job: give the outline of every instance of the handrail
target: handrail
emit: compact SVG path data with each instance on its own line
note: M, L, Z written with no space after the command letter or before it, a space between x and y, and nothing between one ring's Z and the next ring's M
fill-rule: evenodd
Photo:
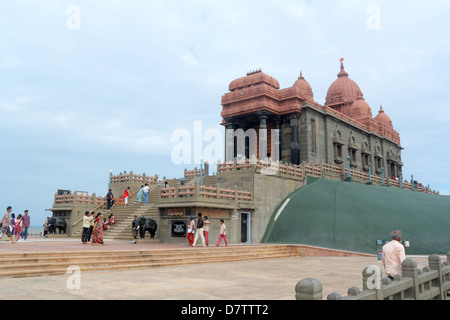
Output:
M103 202L95 208L93 210L89 211L90 214L96 211L100 208L107 204L107 201L105 201ZM82 222L83 217L80 218L80 219L75 222L72 226L73 227L79 223L81 220ZM132 197L139 192L139 189L137 190L129 196L130 198ZM120 199L122 198L114 198L115 201Z

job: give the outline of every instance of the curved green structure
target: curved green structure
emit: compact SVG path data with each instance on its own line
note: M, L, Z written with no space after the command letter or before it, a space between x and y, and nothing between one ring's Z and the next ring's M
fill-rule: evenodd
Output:
M273 213L261 242L266 243L300 244L372 254L376 254L381 245L376 240L382 240L382 244L390 240L390 235L393 230L402 230L404 240L409 242L411 246L406 248L406 254L446 254L450 249L450 197L416 192L383 186L366 185L357 183L334 180L309 178L307 185L297 190L282 201Z

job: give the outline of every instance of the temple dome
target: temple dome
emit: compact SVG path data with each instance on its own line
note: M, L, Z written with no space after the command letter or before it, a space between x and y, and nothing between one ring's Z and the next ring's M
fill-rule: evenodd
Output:
M306 98L312 101L313 101L313 93L312 89L310 85L305 79L302 74L302 72L300 72L300 76L293 86L294 87L298 88L304 94Z
M393 128L393 126L392 122L390 118L384 111L382 108L382 106L380 106L380 110L378 114L374 119L375 120L390 127L391 128Z
M341 70L338 75L338 79L333 82L329 88L327 93L325 105L328 106L332 106L344 104L352 104L362 93L358 85L352 80L348 77L348 73L344 69L343 63L341 63Z
M365 120L372 119L372 114L371 109L369 105L364 99L361 95L359 95L356 101L352 104L351 109L352 118L356 120Z
M239 89L253 85L264 83L276 89L280 88L279 82L274 78L264 73L260 69L255 71L247 73L246 76L235 80L230 83L229 87L229 91L233 91Z

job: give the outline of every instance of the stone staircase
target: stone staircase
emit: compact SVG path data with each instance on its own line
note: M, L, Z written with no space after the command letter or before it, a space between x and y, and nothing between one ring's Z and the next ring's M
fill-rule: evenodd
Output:
M116 217L116 223L106 230L103 231L104 239L115 240L133 240L132 235L132 223L135 215L139 217L142 216L153 218L158 222L158 209L154 205L159 198L161 188L159 185L150 190L148 204L146 205L137 202L136 196L133 196L127 207L119 206L115 206L109 211L101 210L103 218L108 218L111 213ZM82 230L82 226L79 225L78 229L72 233L72 237L81 238ZM158 230L155 238L150 240L150 236L147 232L145 242L160 242L158 235Z
M297 246L285 245L237 245L225 247L193 247L165 249L131 250L106 250L55 252L26 252L2 253L0 260L0 278L9 277L22 277L56 275L66 274L68 266L79 266L80 272L135 269L176 266L197 264L220 263L249 260L283 258L301 256L301 251Z

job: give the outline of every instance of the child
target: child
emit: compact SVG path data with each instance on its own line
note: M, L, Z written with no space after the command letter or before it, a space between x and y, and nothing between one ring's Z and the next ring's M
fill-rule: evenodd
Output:
M225 245L228 246L227 240L226 237L226 226L223 219L221 219L220 222L220 227L219 238L217 243L216 246L220 246L223 238L225 241Z

